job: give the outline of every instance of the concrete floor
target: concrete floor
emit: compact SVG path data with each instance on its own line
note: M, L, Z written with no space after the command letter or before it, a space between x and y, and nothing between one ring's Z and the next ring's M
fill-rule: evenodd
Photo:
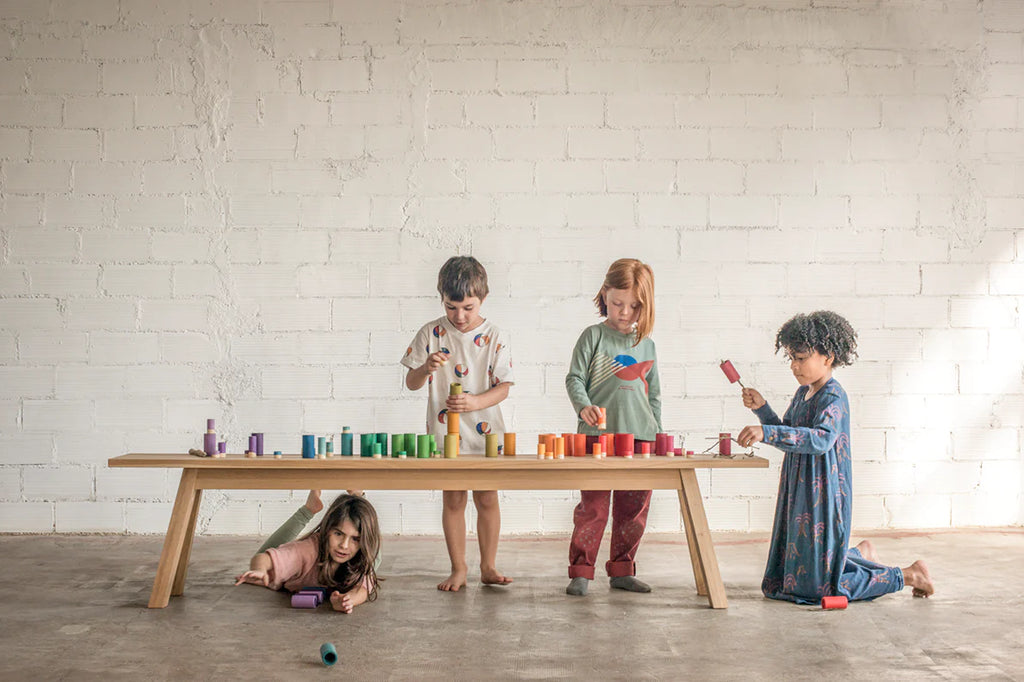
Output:
M600 570L587 598L566 597L566 538L519 538L502 540L498 565L517 580L510 588L486 588L474 583L460 594L439 593L434 586L446 573L446 555L441 538L386 538L381 598L346 616L323 608L315 612L290 609L285 594L231 583L259 542L253 537L204 537L196 540L185 593L164 610L145 609L162 541L160 537L90 536L0 536L0 583L4 597L0 612L0 678L4 680L324 679L459 680L500 679L955 679L1024 680L1024 627L1021 616L1024 588L1024 528L871 535L882 558L904 565L917 558L928 560L939 591L931 600L912 599L909 590L833 612L762 599L758 586L768 543L764 535L719 534L715 543L731 605L727 611L714 611L696 594L685 545L677 536L649 535L640 550L640 573L655 589L646 595L609 591ZM335 643L341 660L332 669L320 665L317 648L326 640Z

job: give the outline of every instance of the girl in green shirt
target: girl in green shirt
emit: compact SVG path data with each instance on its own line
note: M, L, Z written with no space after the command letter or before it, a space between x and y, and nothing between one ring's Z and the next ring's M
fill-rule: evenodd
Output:
M604 322L587 327L576 342L566 383L566 389L578 418L578 432L588 434L588 452L599 433L600 407L605 408L607 433L633 433L637 452L642 441L654 441L656 433L661 431L661 396L655 345L649 337L654 323L654 281L651 267L635 259L619 259L612 264L594 301ZM636 578L635 555L645 528L652 492L648 491L581 491L581 500L574 510L574 528L569 551L569 576L572 580L566 590L569 595L584 596L594 576L596 557L612 506L611 556L605 566L612 588L648 593L651 587Z

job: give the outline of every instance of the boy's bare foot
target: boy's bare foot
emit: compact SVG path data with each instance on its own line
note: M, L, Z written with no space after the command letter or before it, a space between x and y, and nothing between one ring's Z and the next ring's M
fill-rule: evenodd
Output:
M487 569L481 568L481 582L486 585L506 585L512 583L513 579L503 575L495 569Z
M864 558L875 563L879 563L878 555L872 543L868 540L862 540L856 547L856 548Z
M927 566L922 560L917 560L910 566L903 569L904 581L905 585L910 585L913 589L912 593L914 597L928 597L934 594L934 586Z
M319 513L324 507L320 497L321 490L310 490L304 506L313 514Z
M438 584L437 589L443 591L449 591L456 592L467 585L467 568L453 569L451 575L445 580Z

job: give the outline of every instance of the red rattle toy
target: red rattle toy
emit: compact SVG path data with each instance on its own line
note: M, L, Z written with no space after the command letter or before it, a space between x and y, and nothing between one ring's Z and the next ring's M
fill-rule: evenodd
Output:
M745 388L740 379L740 375L729 360L725 360L721 362L720 367L726 376L730 383L738 383L743 388Z

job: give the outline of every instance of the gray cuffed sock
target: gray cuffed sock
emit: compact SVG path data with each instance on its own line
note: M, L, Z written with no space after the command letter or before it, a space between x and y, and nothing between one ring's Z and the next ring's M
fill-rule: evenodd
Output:
M566 589L566 593L573 596L586 596L590 580L583 577L574 577L570 582Z
M647 593L651 592L651 587L647 584L633 576L619 576L610 578L610 586L615 589L641 593Z

